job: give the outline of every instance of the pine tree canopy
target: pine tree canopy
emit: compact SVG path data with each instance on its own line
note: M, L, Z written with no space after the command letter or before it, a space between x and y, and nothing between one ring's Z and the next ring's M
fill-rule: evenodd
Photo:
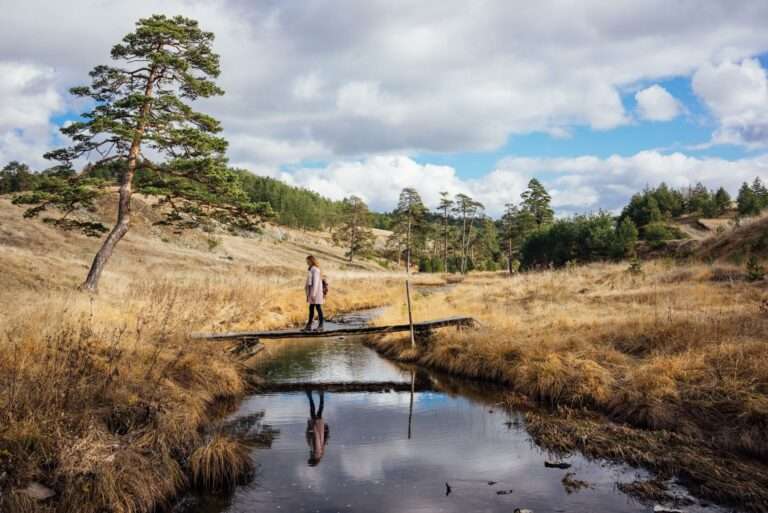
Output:
M244 192L239 176L227 167L225 156L227 141L219 136L221 125L214 117L193 110L188 103L195 100L224 94L213 80L220 74L219 57L212 49L214 34L200 30L197 21L180 16L154 15L137 21L135 30L112 48L111 55L115 65L98 65L90 72L91 84L72 88L70 93L87 101L92 107L77 120L62 128L61 132L73 141L70 146L49 152L44 156L68 168L84 160L90 163L83 172L67 178L37 197L23 198L30 204L40 201L26 213L33 216L51 205L60 205L67 196L92 200L94 182L90 181L89 172L112 163L116 164L120 182L117 221L94 259L84 288L95 291L102 270L116 245L130 228L131 196L137 172L142 171L151 182L147 190L163 195L170 212L166 221L190 225L190 219L211 218L232 226L250 229L256 227L261 216L269 213L262 204L252 203Z

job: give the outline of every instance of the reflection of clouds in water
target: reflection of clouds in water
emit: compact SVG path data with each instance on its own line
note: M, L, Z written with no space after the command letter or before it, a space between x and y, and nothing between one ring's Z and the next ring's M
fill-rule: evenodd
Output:
M329 339L305 340L293 342L277 342L292 348L291 352L304 355L303 365L285 365L273 362L267 366L271 368L271 377L279 381L307 382L372 381L408 381L409 375L394 364L381 358L372 350L362 346L361 342L350 338L341 340Z
M412 453L410 446L406 440L399 439L372 445L363 445L347 448L341 456L341 467L348 477L352 479L373 481L383 479L386 468L407 460Z
M264 464L258 485L240 489L233 500L230 512L282 511L441 512L449 513L482 512L508 512L518 506L540 511L610 511L614 513L645 512L644 506L632 502L614 489L615 481L633 481L636 473L623 467L606 468L577 456L569 458L577 478L589 482L593 487L568 495L560 482L567 471L544 468L545 453L533 445L524 429L505 427L507 415L500 411L490 414L491 406L459 397L450 397L437 393L416 393L413 422L414 438L407 440L407 424L410 393L326 393L324 417L330 428L330 439L321 463L314 468L307 465L309 451L305 437L308 403L303 392L254 398L249 404L267 412L265 421L279 428L282 433L271 450L258 451L255 456ZM446 498L444 484L451 482L453 493ZM497 495L496 490L515 490L511 495ZM487 481L496 481L497 485L489 486Z
M538 511L610 511L614 513L643 512L647 509L614 490L614 482L634 480L636 472L617 466L606 468L577 456L569 458L577 477L594 486L568 496L561 482L566 471L543 468L546 454L532 443L524 428L504 425L510 416L495 407L492 395L477 392L481 403L461 395L426 392L414 394L413 439L407 440L410 393L326 393L323 417L331 432L323 459L317 467L308 466L309 449L305 435L310 406L304 392L254 396L245 401L236 417L255 411L266 411L264 422L281 431L271 450L256 450L253 455L262 464L258 483L238 489L228 512L284 511L427 512L463 513L468 512L508 512L519 506ZM301 351L303 365L281 364L282 379L306 381L348 381L411 380L409 375L352 341L327 341L308 353ZM449 480L454 492L446 498L444 483ZM513 489L513 494L498 496L495 491ZM499 482L489 487L487 481Z
M306 459L305 459L297 463L293 473L303 488L307 488L309 487L317 493L324 493L325 489L326 489L327 473L323 471L322 465L326 462L322 461L319 466L313 467L307 465Z

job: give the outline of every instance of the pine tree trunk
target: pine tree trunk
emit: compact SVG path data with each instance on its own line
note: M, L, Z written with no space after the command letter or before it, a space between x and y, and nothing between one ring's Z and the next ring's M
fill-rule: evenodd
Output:
M406 245L407 243L406 252L406 267L407 273L410 273L411 265L411 220L409 216L407 228L407 234Z
M462 237L462 254L461 273L466 275L466 257L467 247L466 245L467 231L466 224L467 226L466 217L466 212L463 216Z
M135 173L139 156L142 138L145 130L147 118L149 113L154 80L157 72L156 67L153 67L148 77L148 81L145 91L145 100L141 109L137 126L128 155L128 166L122 177L119 193L118 211L116 223L94 258L85 281L81 287L84 291L97 292L100 277L118 242L123 238L130 228L131 210L132 183Z
M448 226L447 209L444 215L444 236L443 259L444 265L443 272L448 272Z

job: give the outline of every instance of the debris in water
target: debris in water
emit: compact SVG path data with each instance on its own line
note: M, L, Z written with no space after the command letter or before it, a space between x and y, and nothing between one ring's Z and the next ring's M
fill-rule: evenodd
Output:
M621 491L631 496L640 502L646 505L664 503L670 503L676 506L690 506L696 502L688 496L671 493L668 489L667 482L659 478L654 478L647 480L638 480L628 483L617 483L617 488Z
M570 494L578 491L589 486L587 482L580 480L574 478L575 473L571 472L567 472L561 481L567 493Z
M489 481L486 483L490 486L492 486L496 484L498 482L494 481Z
M500 490L495 493L498 495L506 495L510 494L514 492L514 490L510 489L508 490Z
M446 492L445 495L448 496L452 491L452 489L450 485L446 482L445 484L446 488Z
M534 513L533 510L527 509L516 508L513 513Z
M659 505L655 505L653 509L654 513L684 513L682 510L669 508L664 506Z
M544 464L546 468L550 468L567 469L573 466L569 463L565 462L555 462L545 461Z

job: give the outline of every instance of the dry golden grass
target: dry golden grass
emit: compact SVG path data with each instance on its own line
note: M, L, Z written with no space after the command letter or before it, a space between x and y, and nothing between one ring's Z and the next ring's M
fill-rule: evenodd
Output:
M768 290L764 282L720 281L721 268L702 264L676 264L659 261L644 264L644 273L638 277L628 272L626 264L605 264L521 275L511 278L493 274L475 275L446 292L414 298L415 320L462 314L473 315L484 325L480 330L457 332L448 329L415 352L404 337L390 337L374 343L379 349L396 358L415 362L464 376L503 382L519 393L553 405L583 406L609 413L614 418L647 428L672 430L702 439L711 439L722 448L756 458L768 458L768 341ZM406 322L408 314L403 307L390 308L378 322Z
M196 485L220 487L246 468L241 454L220 437L206 443L201 434L212 419L216 402L239 397L246 389L243 364L227 355L221 344L188 340L188 333L198 330L226 330L240 328L274 328L302 322L306 314L301 278L206 278L202 275L181 281L148 280L122 285L120 295L104 292L95 298L76 292L52 292L46 295L18 293L18 300L3 294L4 308L0 346L0 471L9 472L3 487L13 489L23 488L29 480L39 480L57 491L56 511L83 511L146 512L173 497L186 483L188 474ZM351 310L387 303L396 291L384 281L336 280L327 311Z
M216 434L204 445L196 449L192 454L189 461L192 482L199 488L206 490L215 490L220 491L233 488L245 476L253 469L247 448L243 443L221 434Z
M224 350L223 344L189 340L190 332L277 328L302 323L307 315L303 289L305 274L303 259L313 238L309 234L304 242L224 237L215 252L196 239L207 235L152 233L158 228L140 224L119 247L102 280L100 295L92 297L74 290L84 275L96 242L74 234L61 233L38 221L22 220L19 210L0 197L0 379L0 477L0 511L141 513L166 503L188 484L219 487L248 470L243 452L229 439L204 435L225 404L232 403L246 391L246 367ZM345 269L339 249L320 246L318 253L332 284L326 311L330 314L389 303L400 290L386 275L363 269ZM19 492L33 479L56 491L56 497L41 504Z

